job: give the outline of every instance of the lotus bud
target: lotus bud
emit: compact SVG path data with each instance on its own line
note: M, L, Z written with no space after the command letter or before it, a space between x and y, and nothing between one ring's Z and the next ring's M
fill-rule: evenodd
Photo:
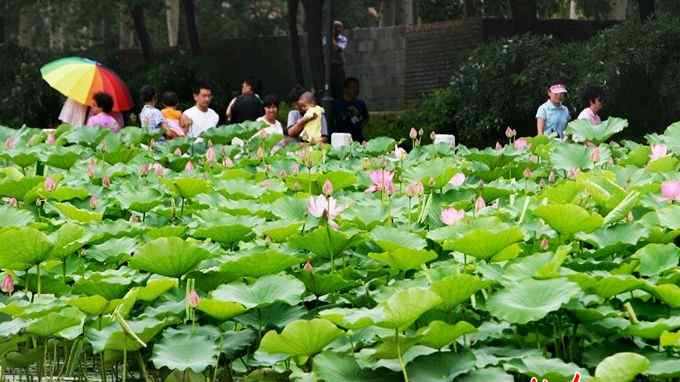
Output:
M406 193L408 197L412 198L417 197L423 194L424 192L424 187L422 183L423 182L417 182L419 183L409 184L406 188Z
M601 156L599 147L595 147L592 151L590 155L590 160L595 163L599 162Z
M55 180L51 177L49 176L45 179L44 184L44 189L49 192L51 192L55 190L57 185Z
M629 222L633 222L635 220L632 211L627 214L627 221Z
M574 179L580 175L580 169L576 168L575 168L568 171L568 177L572 179Z
M258 149L256 153L256 156L259 160L263 160L265 156L265 151L263 147L261 145Z
M525 138L519 138L514 142L514 146L516 150L521 151L529 148L529 145Z
M495 148L496 150L500 150L504 147L498 142L496 142Z
M300 171L300 167L299 164L295 163L291 165L291 172L293 175L297 175Z
M181 148L179 147L178 146L174 152L175 155L177 156L181 156L183 154Z
M188 305L193 309L197 308L199 306L200 302L200 298L195 289L192 289L188 295L187 297L188 301Z
M539 157L535 155L530 155L529 158L530 161L536 163L540 162L539 161Z
M609 158L607 162L610 166L614 164L613 158Z
M225 155L223 162L224 167L229 168L230 168L234 167L234 163L232 159L230 157L226 156Z
M398 160L402 160L406 158L407 154L407 152L402 148L398 146L395 146L394 154L395 156Z
M313 266L310 259L308 259L305 264L303 270L308 273L313 273Z
M271 180L269 179L264 179L260 184L261 187L266 189L271 188L273 184Z
M186 163L184 171L187 172L191 172L195 169L194 168L193 164L191 160L190 160Z
M10 274L6 274L3 279L2 284L0 288L1 291L11 296L11 295L14 291L14 282L12 277Z
M421 127L421 129L419 129L418 134L419 136L423 136L424 135L424 131Z
M666 156L667 156L668 152L667 146L664 144L652 144L651 147L650 161L654 161L662 158Z
M512 129L511 127L507 127L505 134L507 138L511 138L515 137L517 133L516 130Z
M50 132L47 137L46 143L49 145L55 145L56 143L56 137L54 132Z
M549 246L549 240L546 238L545 238L541 240L540 245L541 249L546 250L548 250Z
M107 141L103 141L100 146L100 150L103 152L107 152L108 150L108 146L106 142Z
M286 171L282 169L278 174L278 175L280 178L284 178L287 177L287 173Z
M442 211L440 217L441 221L446 225L451 226L456 224L465 217L465 211L461 210L457 210L454 208L448 208L443 210Z
M454 187L459 187L463 185L466 179L465 175L462 173L458 173L453 176L449 182L450 185Z
M140 166L139 172L140 176L145 176L148 174L149 170L149 166L148 164L144 164Z
M92 195L89 201L90 208L95 209L97 208L97 203L98 203L96 195Z
M548 179L548 183L554 183L556 180L556 175L554 171L551 171L549 174Z
M209 163L214 163L216 160L216 154L215 150L213 146L210 146L207 151L206 154L206 161Z
M430 135L430 139L434 142L436 137L436 134L433 130Z
M6 204L11 207L18 207L18 202L16 198L12 197L5 199Z
M88 162L87 170L87 174L89 178L94 178L95 174L95 168L96 164L94 160L93 159Z
M487 206L486 205L484 198L481 196L480 196L476 199L475 204L475 213L478 215L482 209L483 209Z
M5 149L10 150L11 150L15 148L15 141L10 137L9 137L5 139L4 145Z
M416 129L411 127L409 135L410 139L414 140L417 139L418 135L418 133Z
M107 176L103 176L102 179L102 185L103 187L108 189L111 185L111 182L109 177Z
M523 172L523 176L526 178L531 178L533 175L533 173L530 168L527 167Z
M544 179L540 179L539 182L539 186L540 188L544 188L545 186L545 181Z
M164 175L164 168L160 163L156 163L154 166L154 171L156 176L159 177L163 177Z
M148 144L149 149L152 149L155 145L155 140L153 139L152 138L149 142L149 146Z
M323 194L328 197L333 193L333 186L332 182L329 181L331 180L326 180L323 185L322 190Z
M140 219L138 215L132 214L130 217L129 222L132 223L139 223L140 221Z

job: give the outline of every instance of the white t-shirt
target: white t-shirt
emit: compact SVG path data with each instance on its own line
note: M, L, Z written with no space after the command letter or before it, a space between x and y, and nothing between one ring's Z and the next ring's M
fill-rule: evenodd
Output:
M205 113L195 106L182 113L192 121L188 135L191 138L198 138L208 129L216 127L219 121L219 115L213 110L209 108Z
M79 127L85 125L88 108L87 106L79 103L71 98L67 98L64 104L58 119L64 123L68 123L74 127Z
M264 123L268 126L264 129L260 130L258 134L264 131L267 135L283 135L283 129L281 124L277 119L273 124L268 122L264 117L260 117L255 121Z

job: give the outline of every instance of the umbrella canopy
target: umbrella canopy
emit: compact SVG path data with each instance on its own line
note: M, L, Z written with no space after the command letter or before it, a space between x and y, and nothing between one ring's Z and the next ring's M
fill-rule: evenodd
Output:
M131 109L133 105L130 93L126 85L114 72L95 61L79 57L69 57L54 61L42 67L41 72L43 79L54 88L64 95L84 104L88 105L92 99L92 96L98 92L105 92L111 95L114 101L113 110L118 112Z

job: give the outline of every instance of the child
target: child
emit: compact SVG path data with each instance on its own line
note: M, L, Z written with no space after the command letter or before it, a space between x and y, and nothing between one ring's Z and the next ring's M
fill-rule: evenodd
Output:
M178 137L182 137L186 136L186 128L187 124L181 111L177 109L178 99L177 94L171 91L166 91L162 96L164 109L161 111L170 131L168 138L170 139Z
M266 96L263 101L264 105L265 115L257 119L257 122L261 122L266 123L267 127L259 131L256 135L283 135L283 129L281 123L277 119L279 107L279 103L278 99L275 95L271 94Z
M121 124L111 115L114 103L113 98L107 93L103 92L99 92L94 94L91 106L91 115L87 121L86 126L91 127L98 127L110 129L114 133L118 132L121 128Z
M297 124L303 128L303 130L300 135L302 140L310 143L322 143L322 135L321 131L322 127L322 120L325 112L323 108L317 105L314 95L310 92L304 92L300 98L299 105L301 111L304 115Z
M598 125L601 123L601 119L598 114L603 108L606 101L606 96L603 89L599 87L588 87L584 93L584 103L588 106L579 114L578 119L588 120L594 125Z
M549 99L539 107L536 114L537 126L537 131L538 135L554 133L557 133L560 138L564 138L564 131L570 118L569 110L562 104L567 90L563 83L559 82L555 82L548 87L547 92Z
M139 116L140 123L142 128L161 129L167 132L168 130L165 120L161 112L156 108L157 98L157 92L152 86L146 85L140 89L140 95L143 106Z

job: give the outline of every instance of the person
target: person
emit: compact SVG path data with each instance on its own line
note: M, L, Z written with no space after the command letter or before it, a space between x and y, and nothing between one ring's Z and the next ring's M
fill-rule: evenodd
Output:
M259 131L258 134L271 135L283 135L283 129L281 123L277 120L279 107L279 101L276 95L271 94L266 96L263 101L265 114L257 119L257 123L258 122L266 123L267 127Z
M298 139L302 129L297 125L302 117L301 110L300 99L303 94L307 92L305 88L297 84L289 93L289 101L291 105L291 109L288 114L286 128L286 134L292 139ZM326 142L329 135L329 132L327 120L325 114L323 115L321 131L322 141Z
M246 121L254 121L264 115L264 105L261 99L255 92L256 81L251 78L244 80L242 84L241 95L233 99L230 103L227 109L227 118L232 123L242 123Z
M211 86L204 82L198 82L193 89L193 97L196 105L182 113L189 120L189 130L188 137L193 138L199 138L206 131L217 126L219 120L219 116L214 110L209 107L211 103L213 95Z
M174 134L170 134L169 139L186 136L188 129L188 121L187 119L178 108L179 101L176 93L172 91L165 91L162 96L162 102L164 107L161 111L168 127Z
M88 111L88 107L80 103L69 97L65 101L58 118L61 122L69 124L72 126L77 127L85 125Z
M310 92L306 92L300 97L299 104L300 110L303 116L296 124L295 128L301 131L299 135L301 140L306 142L315 144L323 142L321 129L322 127L322 120L325 116L325 112L323 108L317 105L315 96Z
M579 114L578 119L590 121L592 125L598 125L601 123L601 119L598 113L602 110L606 101L606 96L603 88L594 86L590 86L584 90L584 103L588 106Z
M342 97L346 75L344 67L345 61L344 52L348 45L348 38L343 34L344 30L344 24L340 21L334 21L333 28L333 43L331 51L331 94L333 98L338 99Z
M549 99L539 107L536 114L537 128L538 135L556 133L560 138L564 138L564 131L570 118L569 109L563 105L564 98L567 91L565 85L561 82L554 82L548 87L547 92Z
M360 91L360 84L358 79L354 78L347 78L344 83L343 90L343 97L334 101L332 119L333 117L332 131L342 133L351 133L353 141L360 142L364 141L363 128L368 121L369 115L366 103L358 98Z
M111 114L114 102L112 97L107 93L103 92L94 93L91 109L91 116L89 117L86 125L89 127L98 127L110 129L114 133L119 131L122 127L119 123Z
M140 90L140 96L143 106L138 117L142 128L161 129L168 135L169 130L162 113L156 106L157 102L157 93L155 88L149 85L144 85Z

